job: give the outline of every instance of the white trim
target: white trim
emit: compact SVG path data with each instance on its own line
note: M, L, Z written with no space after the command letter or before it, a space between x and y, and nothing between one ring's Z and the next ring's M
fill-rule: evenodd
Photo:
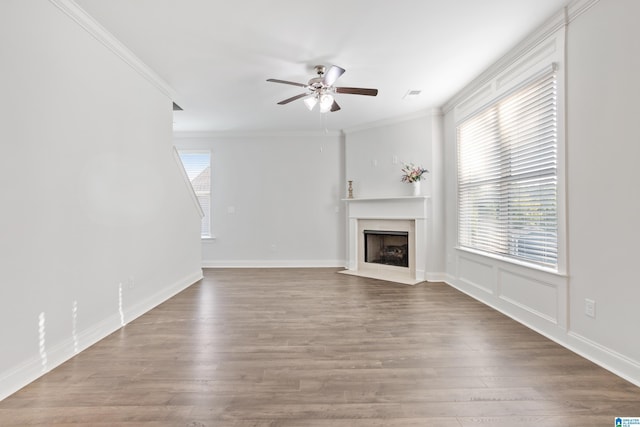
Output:
M534 319L543 320L539 323L523 316L535 314L510 304L497 305L494 295L475 293L469 288L467 284L448 274L443 282L476 300L505 315L571 351L622 378L640 387L640 363L586 338L574 332L565 330L561 325L552 323L546 319L534 316ZM516 310L522 310L522 314L518 314Z
M565 26L600 0L574 0L567 7L562 9L557 12L544 23L501 58L477 77L473 80L460 91L448 100L442 107L443 112L447 114L464 101L484 86L490 84L491 80L527 56L539 46L544 46L547 40L556 32Z
M412 120L423 118L428 118L436 116L443 116L443 111L439 108L431 108L433 109L423 110L408 114L384 119L359 125L343 130L344 134L355 133L361 131L373 129L380 127L385 127L401 123Z
M567 8L567 20L569 23L575 20L579 16L590 8L600 0L577 0L570 3Z
M556 73L556 78L559 79L558 72L559 66L557 62L553 62L547 63L544 59L540 61L536 58L527 57L523 60L507 71L497 76L489 83L479 91L469 96L469 98L463 100L460 105L454 107L456 112L455 123L458 126L469 119L494 105L546 75ZM548 59L557 51L550 49L543 49L533 54L541 56L545 52ZM555 48L559 42L556 37L547 44L551 45Z
M415 279L411 277L403 277L396 274L390 273L384 271L368 270L351 270L347 269L336 272L338 273L360 277L375 279L383 281L396 283L413 286L425 281L422 279Z
M555 32L543 31L548 38L533 37L535 44L529 45L526 51L513 57L515 59L501 68L492 67L483 74L485 78L480 86L469 86L461 91L455 98L461 105L450 105L449 114L453 114L453 122L456 126L464 119L474 114L480 109L511 92L536 77L552 70L556 72L558 97L557 134L557 177L558 255L556 268L547 268L534 264L520 263L509 258L482 253L484 256L516 265L521 265L535 270L564 276L568 276L567 225L566 205L567 201L566 186L566 155L565 98L566 90L565 77L566 67L565 58L566 26L557 27ZM456 201L458 196L456 182ZM456 242L458 237L456 228ZM457 206L455 211L458 216Z
M326 136L338 137L342 135L342 132L338 131L257 131L240 131L236 132L232 131L174 131L173 136L174 140L181 139L200 139L204 138L223 139L250 139L268 137L328 137Z
M341 199L341 201L348 202L373 201L401 200L422 199L429 199L431 196L381 196L377 197L352 198Z
M197 282L203 278L203 271L200 269L187 276L169 286L142 300L125 310L125 324L129 323L159 305L166 301Z
M355 264L355 268L350 268L346 274L358 275L409 284L414 284L424 281L424 272L423 263L420 267L416 267L424 255L424 249L419 246L419 234L424 233L424 221L411 218L400 220L356 218L354 227L356 231L355 236L350 236L350 240L355 238L356 257L350 260L351 266ZM406 232L406 240L408 247L408 261L406 266L397 266L366 262L365 241L364 235L366 230L373 231L381 230ZM421 243L425 245L424 238Z
M425 279L429 282L446 282L448 276L446 273L436 272L426 272L424 273Z
M360 221L367 220L390 221L403 220L413 221L413 227L415 257L410 265L410 274L416 283L426 280L426 265L429 247L428 224L428 206L429 196L407 196L405 197L383 197L352 199L342 199L347 202L347 269L356 272L360 271L362 250L359 249L361 232L360 227Z
M566 347L572 351L604 368L639 387L640 387L640 363L597 343L586 338L574 332L569 332Z
M40 356L38 355L0 374L0 401L4 399L76 355L119 329L123 326L120 313L117 312L79 332L76 337L70 337L47 349L47 365L44 371ZM124 312L125 324L134 320L200 280L204 277L201 269L173 283L165 288L127 308Z
M345 260L263 260L256 259L252 260L202 260L202 268L344 268L345 264Z
M536 271L557 276L559 277L566 278L566 274L559 272L554 269L531 263L503 255L491 253L464 247L456 246L454 249L461 252L470 254L495 260Z
M49 2L58 8L73 20L93 37L101 43L148 81L161 92L176 103L177 94L163 79L143 62L130 50L77 4L72 0L49 0Z

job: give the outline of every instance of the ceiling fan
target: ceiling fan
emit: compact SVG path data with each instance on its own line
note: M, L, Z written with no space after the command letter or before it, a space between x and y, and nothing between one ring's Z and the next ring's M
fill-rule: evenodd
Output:
M338 111L340 107L334 98L333 94L337 93L376 96L379 90L374 89L347 87L335 87L333 85L340 76L345 73L346 70L333 64L327 71L325 66L317 64L314 68L318 76L311 78L307 84L300 83L276 79L267 79L268 82L273 82L297 86L305 88L307 92L292 97L277 103L280 105L284 105L301 98L305 98L304 103L310 111L318 104L322 113Z

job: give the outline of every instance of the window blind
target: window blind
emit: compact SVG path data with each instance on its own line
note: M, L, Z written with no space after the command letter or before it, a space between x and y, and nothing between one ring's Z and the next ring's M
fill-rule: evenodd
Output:
M210 212L211 200L211 169L210 160L211 156L209 151L179 151L179 155L204 214L202 221L201 232L201 237L211 237L211 216Z
M458 211L459 245L463 247L557 268L558 258L557 179L557 84L555 72L550 72L489 106L459 125L457 130L458 150Z

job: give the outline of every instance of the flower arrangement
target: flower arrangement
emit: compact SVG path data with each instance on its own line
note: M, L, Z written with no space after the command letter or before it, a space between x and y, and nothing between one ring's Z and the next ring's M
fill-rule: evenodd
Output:
M425 169L420 166L416 166L412 163L404 163L402 170L403 173L402 178L402 182L411 183L418 182L423 179L423 174L430 172L426 169Z

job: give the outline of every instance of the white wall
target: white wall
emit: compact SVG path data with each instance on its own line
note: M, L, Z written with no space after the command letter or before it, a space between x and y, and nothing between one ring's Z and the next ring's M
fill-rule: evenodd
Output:
M430 169L442 170L441 114L436 112L378 124L372 127L349 131L347 135L318 133L236 134L176 134L173 142L178 149L212 150L212 230L215 238L202 242L202 258L204 267L344 266L346 261L346 205L340 200L346 197L347 179L354 179L355 197L364 197L362 191L369 190L368 196L410 195L411 187L401 182L401 161L413 162ZM431 271L441 273L444 269L441 243L442 229L442 174L434 172L423 183L424 195L438 194L433 199L441 201L432 209L437 226L433 231L431 255L427 264ZM395 156L399 163L392 164Z
M174 143L178 149L207 149L212 151L212 232L216 238L202 241L203 266L288 267L343 266L345 258L345 213L341 198L345 197L343 141L341 134L326 134L319 132L306 134L272 134L191 136L187 135L175 136Z
M213 152L213 240L199 244L199 221L171 155L171 99L46 0L4 0L0 5L0 82L2 86L0 178L0 325L0 399L200 277L200 255L205 266L302 266L343 265L345 257L345 220L342 203L348 178L354 180L355 197L410 195L408 186L400 182L400 165L393 160L419 163L431 171L423 185L423 194L431 196L432 272L446 270L448 282L640 385L640 342L637 338L637 306L640 296L634 265L640 228L636 219L640 203L634 166L640 150L640 137L637 127L640 61L635 48L640 32L633 18L640 14L640 3L634 0L601 0L568 25L566 63L561 58L561 73L567 72L567 276L547 274L456 250L455 113L411 117L337 135L275 135L179 138L174 143L181 148L210 148ZM596 319L584 316L584 298L596 300ZM306 229L307 219L316 225Z
M444 233L443 152L442 121L441 111L437 110L418 115L381 122L367 127L346 131L346 180L353 180L354 198L411 196L412 192L411 185L401 182L403 162L425 167L429 172L421 183L422 195L428 196L427 247L426 273L429 280L438 280L443 277L444 265L443 245Z
M640 131L638 127L640 88L640 57L638 53L640 2L633 0L608 0L600 2L570 25L568 35L568 166L569 262L571 275L570 292L570 322L572 334L586 347L592 342L606 352L615 352L636 366L636 383L640 384L640 339L639 326L640 280L638 276L638 242L640 238L640 194L637 162L640 157ZM596 300L596 319L584 316L584 298Z
M432 172L432 115L424 114L416 117L379 123L373 126L346 132L346 180L353 180L354 198L397 196L409 196L413 193L410 185L401 181L403 162L417 164ZM431 196L432 175L428 174L421 184L422 195Z
M0 160L0 341L0 400L201 277L199 235L199 219L173 158L171 141L172 123L171 99L51 2L44 0L7 0L0 2L0 94L1 149Z
M512 91L522 83L552 70L552 64L555 64L558 87L558 92L562 93L565 87L563 75L565 70L564 55L565 36L564 29L564 15L559 13L558 20L553 20L542 29L534 34L517 49L506 57L512 56L512 61L504 61L490 68L445 106L445 152L446 238L447 281L458 288L555 339L565 339L568 323L566 263L564 253L560 251L558 273L553 273L525 266L494 257L485 256L457 248L457 161L456 126L461 122L481 109L489 102ZM559 113L558 120L559 134L558 138L560 167L558 171L559 181L563 182L565 172L562 166L564 157L564 117ZM565 248L564 227L561 226L559 247ZM558 111L563 111L563 99L562 95L558 99ZM564 192L560 191L559 199L564 198Z
M560 13L538 32L530 37L481 76L445 106L445 184L447 225L446 230L447 282L624 377L640 385L640 341L638 337L637 303L640 299L635 260L640 229L636 218L640 205L635 166L640 153L640 134L635 123L640 112L638 105L640 62L635 45L640 38L640 32L635 19L640 12L640 3L633 0L604 0L596 2L575 1L568 10L569 21L565 33L564 14ZM466 252L457 249L456 198L456 126L461 117L481 105L492 92L499 93L501 84L525 76L546 62L555 62L559 68L559 89L566 92L566 98L560 98L559 111L563 113L566 101L566 122L560 126L561 151L560 155L561 199L566 199L566 239L561 238L561 248L567 262L562 261L560 274L553 274ZM585 298L596 300L596 318L587 317L584 312ZM565 231L562 223L560 235Z

